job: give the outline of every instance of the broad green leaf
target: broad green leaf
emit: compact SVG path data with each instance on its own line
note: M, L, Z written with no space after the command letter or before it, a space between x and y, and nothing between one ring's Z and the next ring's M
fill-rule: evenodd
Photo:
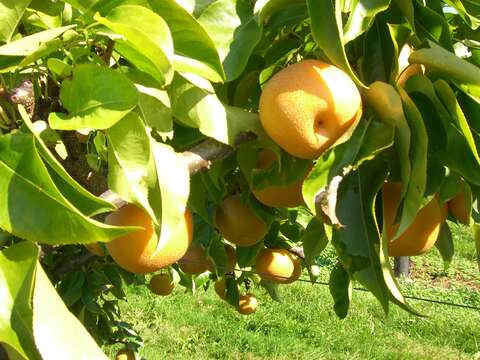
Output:
M173 76L173 43L168 26L164 20L154 12L142 6L130 5L124 5L114 8L105 18L96 13L94 19L118 34L126 38L126 44L136 51L140 53L151 62L155 72L149 74L162 84L169 84Z
M69 29L75 27L75 25L67 26L49 30L38 32L32 35L27 36L15 41L10 42L0 47L0 56L26 56L30 55L36 51L44 44L56 38L62 34Z
M416 34L422 41L426 39L430 42L436 42L448 50L453 51L452 40L452 35L448 24L445 18L434 10L434 6L431 5L427 6L421 5L419 1L414 1L415 7L415 26Z
M236 138L240 133L247 132L253 132L263 141L269 141L260 123L258 115L239 108L222 104L216 95L194 86L181 77L176 75L170 89L170 96L173 116L183 125L191 127L198 128L202 134L215 139L223 143L234 146Z
M315 217L310 221L300 239L303 246L305 257L305 263L309 266L315 263L315 260L325 248L328 243L328 239L325 232L324 225L319 219Z
M439 251L444 263L444 271L448 270L454 254L454 245L452 235L449 227L447 222L445 222L442 227L435 245L438 250Z
M399 167L402 185L401 196L403 197L407 190L408 184L411 174L410 150L411 132L404 114L401 97L394 87L389 84L380 81L371 84L369 89L364 92L364 99L373 109L376 114L382 121L395 127L395 136L394 147L396 155L396 161Z
M156 89L147 89L137 86L140 92L138 102L138 112L146 124L148 126L156 131L164 140L173 138L173 121L170 106L170 101L167 92Z
M35 242L50 244L68 244L100 242L104 242L128 233L137 228L125 228L109 226L86 217L67 200L60 192L51 178L37 151L33 137L21 133L0 136L0 228L16 236ZM62 226L51 226L54 224L62 224Z
M392 78L392 74L396 60L395 59L395 47L389 29L385 23L381 21L375 21L366 34L363 44L364 50L364 55L361 62L361 68L362 80L369 84L376 81L388 82Z
M51 169L50 174L54 179L55 184L62 194L79 210L84 214L88 216L92 216L101 213L114 210L114 206L107 201L97 197L90 193L73 179L67 172L51 152L39 135L35 132L31 121L25 109L21 106L19 106L19 112L24 122L31 134L34 136L36 145L41 156Z
M354 170L364 162L372 159L384 150L392 145L394 129L390 124L374 121L371 119L362 119L358 125L349 141L335 147L320 158L316 163L304 182L302 192L307 205L313 213L317 213L317 202L326 201L325 208L321 211L328 212L326 216L334 215L335 207L336 189L343 176Z
M64 107L69 111L69 115L58 113L50 113L49 122L53 129L66 130L75 130L88 128L97 129L106 129L113 125L121 119L137 105L138 97L138 92L132 82L124 75L117 71L92 64L84 64L76 67L73 71L73 77L63 81L60 91L60 99Z
M0 42L9 42L14 34L17 27L21 20L23 15L31 0L2 0L0 3Z
M407 20L409 24L415 32L414 11L413 0L393 0L393 1L399 8L404 16Z
M435 91L449 113L456 123L457 127L465 138L465 140L470 148L473 155L479 164L480 166L480 157L477 150L473 136L466 118L457 100L456 95L447 83L443 80L437 80L434 84ZM480 72L480 69L477 70Z
M85 359L100 360L108 359L100 349L95 341L75 316L70 311L65 305L48 278L41 265L37 262L37 268L35 280L35 287L33 297L33 332L37 348L43 359L62 359L67 358L73 360L81 360Z
M33 324L32 301L35 271L38 255L38 247L32 243L26 242L21 242L6 249L0 252L0 287L2 291L0 298L0 338L2 343L6 343L11 347L24 359L41 359L35 346L32 328Z
M189 171L181 153L177 153L170 147L164 144L158 143L151 139L150 144L153 155L161 197L161 218L157 219L161 226L161 230L157 249L161 249L167 241L173 238L183 238L188 236L186 226L181 226L179 230L178 224L184 224L184 215L188 199L190 186L189 182L190 178Z
M451 6L456 9L458 13L462 18L472 29L472 30L476 30L480 25L480 3L474 0L444 0L445 3Z
M218 53L212 40L202 26L184 9L173 0L149 0L149 3L153 10L163 18L167 23L170 29L173 40L175 52L174 64L177 71L196 74L206 78L214 82L223 82L225 75Z
M65 2L71 4L74 8L84 12L91 7L96 3L100 1L98 0L62 0Z
M344 39L341 14L340 0L328 0L321 2L313 0L307 0L313 36L316 42L332 63L346 72L356 83L359 87L366 87L357 77L350 66L347 57L344 46Z
M305 0L259 0L255 2L255 6L254 11L255 15L258 19L259 24L264 24L266 20L271 18L276 13L282 11L291 12L291 9L300 6L305 6Z
M0 73L8 72L28 65L46 56L59 49L63 44L62 40L55 38L74 26L69 26L67 27L59 28L48 30L34 34L6 44L0 47Z
M236 255L238 266L241 268L249 267L254 265L255 263L256 256L258 255L259 251L263 249L264 247L263 241L260 241L260 242L252 246L246 247L237 247L236 251Z
M341 263L337 263L330 273L329 282L329 289L331 294L334 301L334 305L333 308L338 317L341 319L345 318L347 316L349 308L353 290L353 284L348 273L344 268Z
M387 177L387 169L384 162L379 162L380 165L372 166L367 161L365 170L362 169L354 173L350 173L341 184L338 197L337 214L343 227L333 229L332 242L336 249L342 264L346 271L370 291L380 302L385 312L388 312L389 294L384 280L378 251L380 246L380 236L374 214L374 204L376 195Z
M265 280L261 280L260 285L261 286L265 289L273 300L278 302L282 302L282 299L279 290L279 284L269 281Z
M109 187L123 199L128 202L136 204L144 209L158 227L162 213L160 192L157 185L156 173L148 134L142 121L136 112L131 112L113 126L107 130L106 134L108 139L109 149L108 153L109 159L109 174L108 179Z
M464 85L473 85L480 86L480 68L472 64L465 60L458 57L453 53L437 45L433 42L429 41L430 48L425 48L415 51L410 55L409 60L412 63L422 64L426 66L427 69L438 72L447 77L455 80Z
M480 180L479 163L472 153L465 137L458 129L456 125L456 121L452 119L449 113L439 98L433 85L429 79L423 76L414 76L407 81L406 86L407 91L412 94L420 94L426 98L431 103L430 112L433 108L436 114L435 118L431 119L433 121L437 120L442 123L445 133L443 142L445 143L440 150L443 151L440 157L450 169L455 170L472 183L480 185ZM436 126L438 132L442 128L434 123L432 126Z
M26 19L24 20L28 23L39 27L45 29L51 29L61 27L63 18L63 13L65 4L61 2L54 2L51 0L33 0L30 4L25 14Z
M404 112L411 132L409 157L411 165L411 173L406 192L401 202L397 215L398 223L398 227L392 240L398 238L412 223L421 207L426 187L427 171L427 160L428 138L427 132L421 115L417 108L406 92L402 88L398 88L402 100Z
M357 0L354 5L344 29L344 36L343 40L345 44L355 39L369 29L373 22L376 15L389 7L391 0Z
M203 11L198 21L207 32L213 41L217 49L225 71L227 81L231 81L237 78L244 70L253 51L260 39L262 31L255 19L253 13L253 8L246 2L242 0L220 0L214 2Z
M240 294L239 292L238 285L235 278L232 276L227 276L225 277L226 287L226 301L231 305L236 307L239 303Z

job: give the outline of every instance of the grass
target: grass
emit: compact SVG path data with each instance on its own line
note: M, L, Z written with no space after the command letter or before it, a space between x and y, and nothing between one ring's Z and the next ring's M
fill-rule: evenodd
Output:
M153 296L144 286L136 286L129 289L128 302L121 305L125 321L129 321L142 336L146 344L141 353L144 358L149 359L347 359L480 359L480 312L476 311L416 301L410 301L415 308L426 314L426 318L415 317L393 306L388 317L384 314L376 300L368 293L354 291L353 302L348 317L343 320L338 320L332 309L332 301L327 287L298 282L281 288L283 303L277 303L271 300L260 290L256 291L260 302L257 312L250 316L242 316L215 295L212 289L198 292L193 296L178 289L170 296L165 298ZM404 293L441 300L458 302L480 307L480 276L476 267L474 245L468 232L464 228L453 226L457 252L448 273L444 273L442 261L435 249L425 256L414 258L413 280L401 280ZM329 249L323 256L322 277L326 277L330 266ZM106 351L111 355L115 353L116 347L111 347Z

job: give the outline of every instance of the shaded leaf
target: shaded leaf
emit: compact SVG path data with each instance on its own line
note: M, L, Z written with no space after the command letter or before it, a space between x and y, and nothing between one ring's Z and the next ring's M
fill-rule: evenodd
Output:
M333 308L338 317L341 319L345 318L347 316L350 303L352 295L353 288L353 284L348 273L344 268L341 263L337 263L332 270L330 274L329 281L329 289L331 294L334 301L334 305Z
M301 238L301 242L303 246L305 257L305 263L309 266L315 263L315 260L325 248L328 243L328 239L325 232L324 225L318 218L312 218L308 224Z
M454 245L452 235L449 227L446 221L442 226L435 245L438 250L439 251L444 263L444 271L447 271L449 267L453 257L454 253Z
M391 0L357 0L354 4L348 19L348 21L344 28L344 33L343 40L345 44L353 40L369 29L376 15L381 12L387 9Z

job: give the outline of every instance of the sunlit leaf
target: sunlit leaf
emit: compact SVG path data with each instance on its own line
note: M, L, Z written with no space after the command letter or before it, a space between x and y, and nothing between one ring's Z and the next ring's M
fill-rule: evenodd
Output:
M0 305L0 336L2 343L6 343L16 351L22 358L29 359L36 359L41 360L35 345L32 328L33 324L32 303L31 305L38 252L38 247L32 243L26 242L22 242L0 252L0 287L2 290Z
M125 76L119 72L105 67L101 67L93 64L84 64L76 67L73 71L73 77L63 81L60 92L60 99L64 107L68 110L69 114L51 113L49 117L49 123L53 129L66 130L76 130L88 128L97 129L106 129L113 125L121 119L137 105L138 97L138 92L132 82Z

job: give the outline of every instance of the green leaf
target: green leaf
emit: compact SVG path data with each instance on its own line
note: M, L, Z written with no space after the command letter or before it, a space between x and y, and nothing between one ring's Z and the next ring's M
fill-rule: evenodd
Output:
M325 232L324 225L318 218L312 218L308 224L300 239L303 246L305 257L305 263L309 266L315 263L315 260L325 248L328 243L328 239Z
M364 286L371 291L380 302L387 313L389 306L389 299L410 313L419 314L406 303L400 291L392 273L389 261L386 256L387 250L387 240L385 234L381 239L375 215L375 202L377 194L383 185L388 173L386 165L382 159L377 159L363 164L358 171L349 175L342 183L339 193L339 202L338 213L341 223L346 226L338 229L334 228L332 235L332 242L346 271Z
M235 277L231 276L227 276L225 277L226 287L226 301L231 305L236 307L239 303L240 295L237 283Z
M348 273L342 265L341 263L337 263L330 273L329 282L329 289L331 294L334 301L334 304L333 308L338 317L341 319L345 318L347 315L351 300L353 288L353 284Z
M174 44L175 54L174 63L176 71L196 74L206 78L214 82L222 82L225 78L225 74L218 53L212 40L202 26L183 8L173 0L149 0L149 3L153 10L163 18L167 23L170 29Z
M157 132L162 138L164 140L173 138L173 121L170 106L170 101L167 92L156 89L147 89L137 86L140 92L138 102L138 112L141 116L146 124Z
M135 5L124 5L113 8L105 18L96 13L94 19L126 39L125 45L142 54L150 62L155 72L147 72L158 81L161 85L170 83L173 77L173 41L168 26L164 20L154 12L144 7ZM125 58L129 59L127 53Z
M304 181L302 193L307 205L311 211L318 214L316 204L320 200L316 197L319 195L326 201L324 212L333 220L331 216L334 216L335 209L336 187L343 176L354 170L364 162L372 159L385 149L391 146L393 142L393 127L387 123L374 121L370 118L361 120L348 142L338 145L319 159L312 170ZM336 180L332 182L335 177Z
M90 8L91 7L96 3L100 1L101 0L62 0L65 2L71 4L74 8L79 10L83 12Z
M24 57L32 54L40 48L44 44L56 38L62 34L69 29L75 27L75 25L67 26L49 30L41 31L29 36L26 36L18 40L13 41L6 44L0 47L0 56L20 56Z
M0 73L12 71L20 67L26 66L50 54L60 48L63 44L62 40L55 38L74 26L74 25L66 27L48 30L34 34L6 44L0 47Z
M472 64L465 60L458 57L453 53L439 46L430 40L429 43L430 48L426 48L415 51L410 55L409 60L410 63L423 64L429 70L438 72L447 78L453 79L464 85L473 85L480 86L480 68Z
M305 0L259 0L255 2L254 14L258 17L258 21L261 25L268 19L276 13L282 11L290 12L292 7L305 6Z
M395 127L394 148L396 156L396 163L398 164L402 185L401 196L403 197L407 190L408 183L411 175L410 150L411 132L404 114L401 97L394 87L386 83L378 81L370 85L370 88L364 92L364 97L366 101L373 109L376 114L382 121Z
M37 268L35 280L35 288L33 298L33 332L37 348L43 359L54 359L67 358L72 360L93 359L108 359L103 353L91 336L75 316L69 310L65 305L53 286L39 263L37 263ZM62 332L57 330L62 328Z
M0 42L9 42L14 34L17 27L21 20L23 15L31 0L2 0L0 3Z
M419 111L411 99L403 89L398 88L402 100L404 112L411 132L409 157L411 165L411 173L406 192L401 202L397 215L398 223L398 227L395 234L392 239L393 240L399 237L412 223L421 207L426 187L427 175L427 160L428 136L423 119Z
M447 222L445 222L442 227L435 245L438 250L439 251L444 263L444 271L447 271L449 267L453 257L454 253L454 245L452 235L449 226Z
M449 168L458 172L469 181L480 186L480 180L479 163L472 153L465 137L457 128L455 124L457 121L453 120L443 104L440 100L433 85L428 78L421 76L414 76L407 81L406 86L407 91L412 94L416 93L421 95L430 102L431 108L436 112L436 116L433 121L438 119L443 125L445 136L446 145L442 144L443 152L440 157ZM437 131L440 131L441 127L434 123L432 126L436 127Z
M416 34L421 40L428 39L431 44L434 41L449 50L453 51L452 41L452 37L449 26L444 16L441 15L434 10L434 6L430 5L427 6L421 5L419 1L414 1L415 7L415 26Z
M260 286L262 286L268 293L273 300L278 302L282 302L282 299L279 290L279 284L269 281L261 279Z
M25 14L26 19L25 20L26 22L44 29L51 29L61 27L63 18L63 13L65 6L65 4L61 2L54 2L51 0L33 0L29 6Z
M25 110L22 106L19 106L19 112L25 124L30 132L34 137L36 146L43 160L48 164L49 172L60 191L74 206L84 214L88 216L92 216L101 213L114 210L114 206L109 202L103 199L97 197L90 193L73 179L54 156L41 138L34 130L33 126L34 126Z
M109 149L108 153L109 159L109 171L108 180L109 188L111 189L127 202L136 204L145 210L153 220L155 225L160 226L158 220L162 216L161 197L157 182L154 159L151 150L149 136L141 119L135 112L131 112L113 126L107 130L106 134L108 139Z
M2 300L0 304L0 339L14 349L22 358L29 359L41 359L35 346L32 329L33 319L31 299L33 295L33 291L35 271L38 255L38 247L31 243L27 242L22 242L8 248L0 252L0 287L2 290Z
M126 228L109 226L86 217L69 202L60 192L52 180L38 153L32 136L20 133L0 136L0 228L21 238L36 242L50 244L68 244L100 242L104 242L128 233L137 228ZM52 224L62 224L62 226L52 226Z
M255 263L256 257L261 249L265 248L264 247L263 241L260 241L260 242L252 246L246 247L237 247L236 252L236 256L237 262L240 268L243 268L253 266Z
M235 140L240 133L247 132L252 132L256 134L261 141L270 141L266 135L259 120L258 114L251 113L243 109L222 104L216 95L206 91L193 85L180 76L176 76L173 81L170 90L170 96L172 103L172 114L181 124L191 127L198 128L202 134L215 139L225 144L235 146Z
M354 4L353 8L349 16L348 21L344 28L344 35L343 40L345 44L353 40L365 32L372 24L376 15L389 7L390 0L357 0Z
M391 79L395 61L394 56L395 50L392 38L389 29L386 24L381 21L376 21L367 33L363 44L364 48L364 56L361 63L362 75L362 79L367 83L371 83L375 81L380 81L387 82Z
M67 79L62 83L60 91L60 99L64 107L69 111L69 115L58 113L50 113L49 122L53 129L66 130L76 130L88 128L97 129L106 129L113 125L121 119L137 105L138 97L138 92L133 84L126 76L119 72L105 67L101 67L93 64L85 64L75 67L72 79Z
M187 230L185 226L179 228L178 224L184 224L184 215L188 199L190 186L189 182L190 178L189 171L181 153L177 153L169 146L156 142L151 139L150 144L152 151L156 169L157 177L161 195L161 218L157 218L161 228L157 249L161 249L167 241L171 241L172 237L181 239L188 237Z
M456 95L447 83L443 80L437 80L434 84L435 91L452 118L453 118L455 122L457 127L460 131L468 145L470 149L472 154L479 164L480 166L480 157L477 150L473 136L466 118L457 100ZM480 72L480 69L477 70Z
M307 0L307 2L313 36L317 44L323 51L332 63L346 72L355 82L359 87L366 87L358 78L353 71L348 61L344 46L344 38L342 26L341 11L340 0L328 0L321 2L313 0Z
M401 11L404 16L407 20L409 24L415 32L414 11L413 0L393 0L393 1L398 7Z
M243 72L252 53L261 37L262 30L255 20L252 6L242 0L220 0L212 3L203 11L198 21L207 32L213 41L217 49L225 71L227 82L237 78Z
M480 4L473 0L444 0L445 3L451 6L456 9L458 13L462 18L472 29L472 30L476 30L480 25Z
M370 291L380 302L387 314L389 305L388 306L389 295L384 280L378 250L380 243L380 236L374 214L374 204L376 195L387 177L387 169L384 162L377 162L375 167L366 162L366 170L350 173L341 184L338 199L337 214L343 227L333 229L332 238L332 243L337 250L341 262L346 271Z

